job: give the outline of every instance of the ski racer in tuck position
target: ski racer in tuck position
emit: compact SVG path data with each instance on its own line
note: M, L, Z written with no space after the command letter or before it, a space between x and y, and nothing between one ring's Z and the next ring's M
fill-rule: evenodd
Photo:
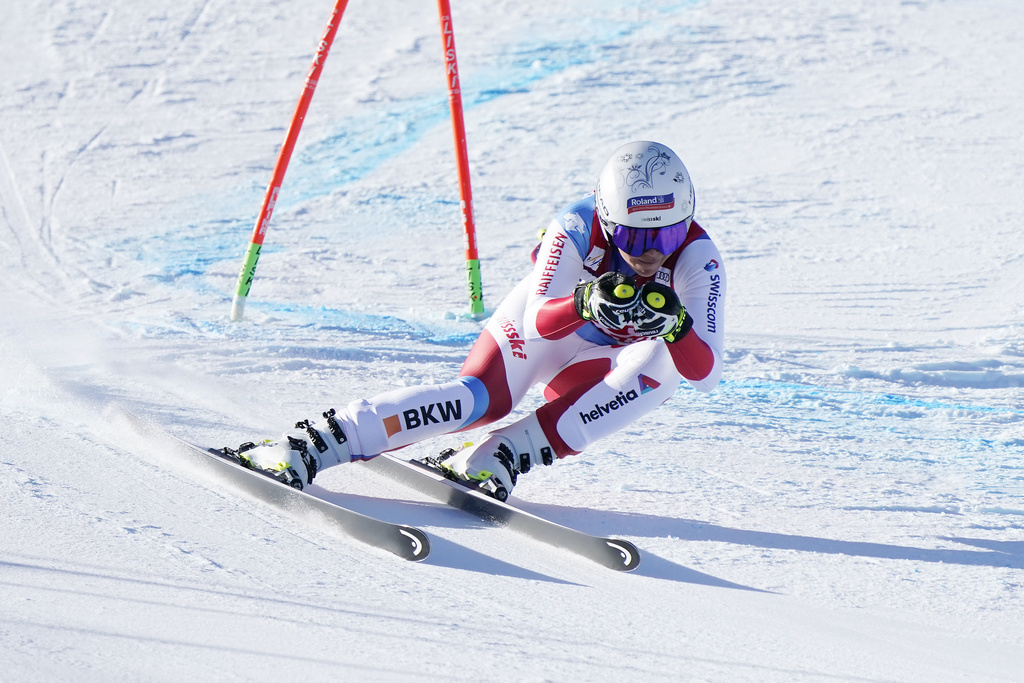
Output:
M324 422L301 421L278 441L240 447L238 455L247 464L273 473L281 481L302 489L324 468L374 456L433 437L483 426L507 416L533 385L542 384L546 403L520 420L492 431L482 441L432 460L450 477L476 483L483 490L504 501L522 473L584 450L588 445L637 421L670 398L684 379L702 393L713 390L721 376L726 279L722 257L708 234L694 221L695 193L688 173L679 157L664 144L639 140L618 148L602 169L595 191L562 209L552 221L534 255L534 269L502 302L473 346L457 378L445 384L398 389L324 413Z

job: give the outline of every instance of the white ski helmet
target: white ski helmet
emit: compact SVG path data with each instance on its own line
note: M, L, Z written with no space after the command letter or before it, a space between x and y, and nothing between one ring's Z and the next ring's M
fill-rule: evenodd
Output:
M651 141L634 141L619 147L611 156L602 169L596 191L597 212L605 231L610 236L616 226L656 229L691 221L694 215L695 203L694 189L687 170L677 155L665 145Z

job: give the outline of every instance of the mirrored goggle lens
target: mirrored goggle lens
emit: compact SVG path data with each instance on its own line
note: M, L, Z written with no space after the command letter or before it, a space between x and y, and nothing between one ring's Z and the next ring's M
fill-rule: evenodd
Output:
M644 252L652 248L665 255L669 255L677 249L684 243L691 221L687 219L678 223L660 228L635 228L615 224L611 232L612 242L623 252L635 257L641 256Z

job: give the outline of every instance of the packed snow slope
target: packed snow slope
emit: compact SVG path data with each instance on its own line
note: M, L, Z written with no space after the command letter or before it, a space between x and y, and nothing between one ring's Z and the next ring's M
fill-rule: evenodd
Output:
M726 378L710 396L685 388L644 422L519 481L516 504L562 523L635 541L646 555L636 574L621 575L431 501L356 464L318 476L315 495L428 531L432 557L415 565L246 499L185 463L162 430L202 444L224 445L278 433L295 421L392 387L451 379L483 323L468 318L457 190L436 6L431 2L353 1L347 9L285 180L243 321L228 321L236 274L330 2L218 0L163 2L25 0L8 4L0 28L0 505L0 655L3 680L805 680L992 681L1024 678L1024 220L1022 113L1024 6L1011 0L679 1L454 2L454 24L462 73L486 306L491 310L527 271L536 233L562 205L589 191L607 154L631 138L661 139L682 154L697 187L697 216L722 248L730 279ZM411 458L446 445L439 441L406 450ZM533 393L510 420L540 404Z

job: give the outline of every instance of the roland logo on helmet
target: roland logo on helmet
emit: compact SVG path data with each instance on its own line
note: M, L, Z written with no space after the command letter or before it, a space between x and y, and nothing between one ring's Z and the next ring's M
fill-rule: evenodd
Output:
M628 198L627 203L627 213L630 214L639 211L659 211L671 209L675 206L674 194L670 194L638 196Z

